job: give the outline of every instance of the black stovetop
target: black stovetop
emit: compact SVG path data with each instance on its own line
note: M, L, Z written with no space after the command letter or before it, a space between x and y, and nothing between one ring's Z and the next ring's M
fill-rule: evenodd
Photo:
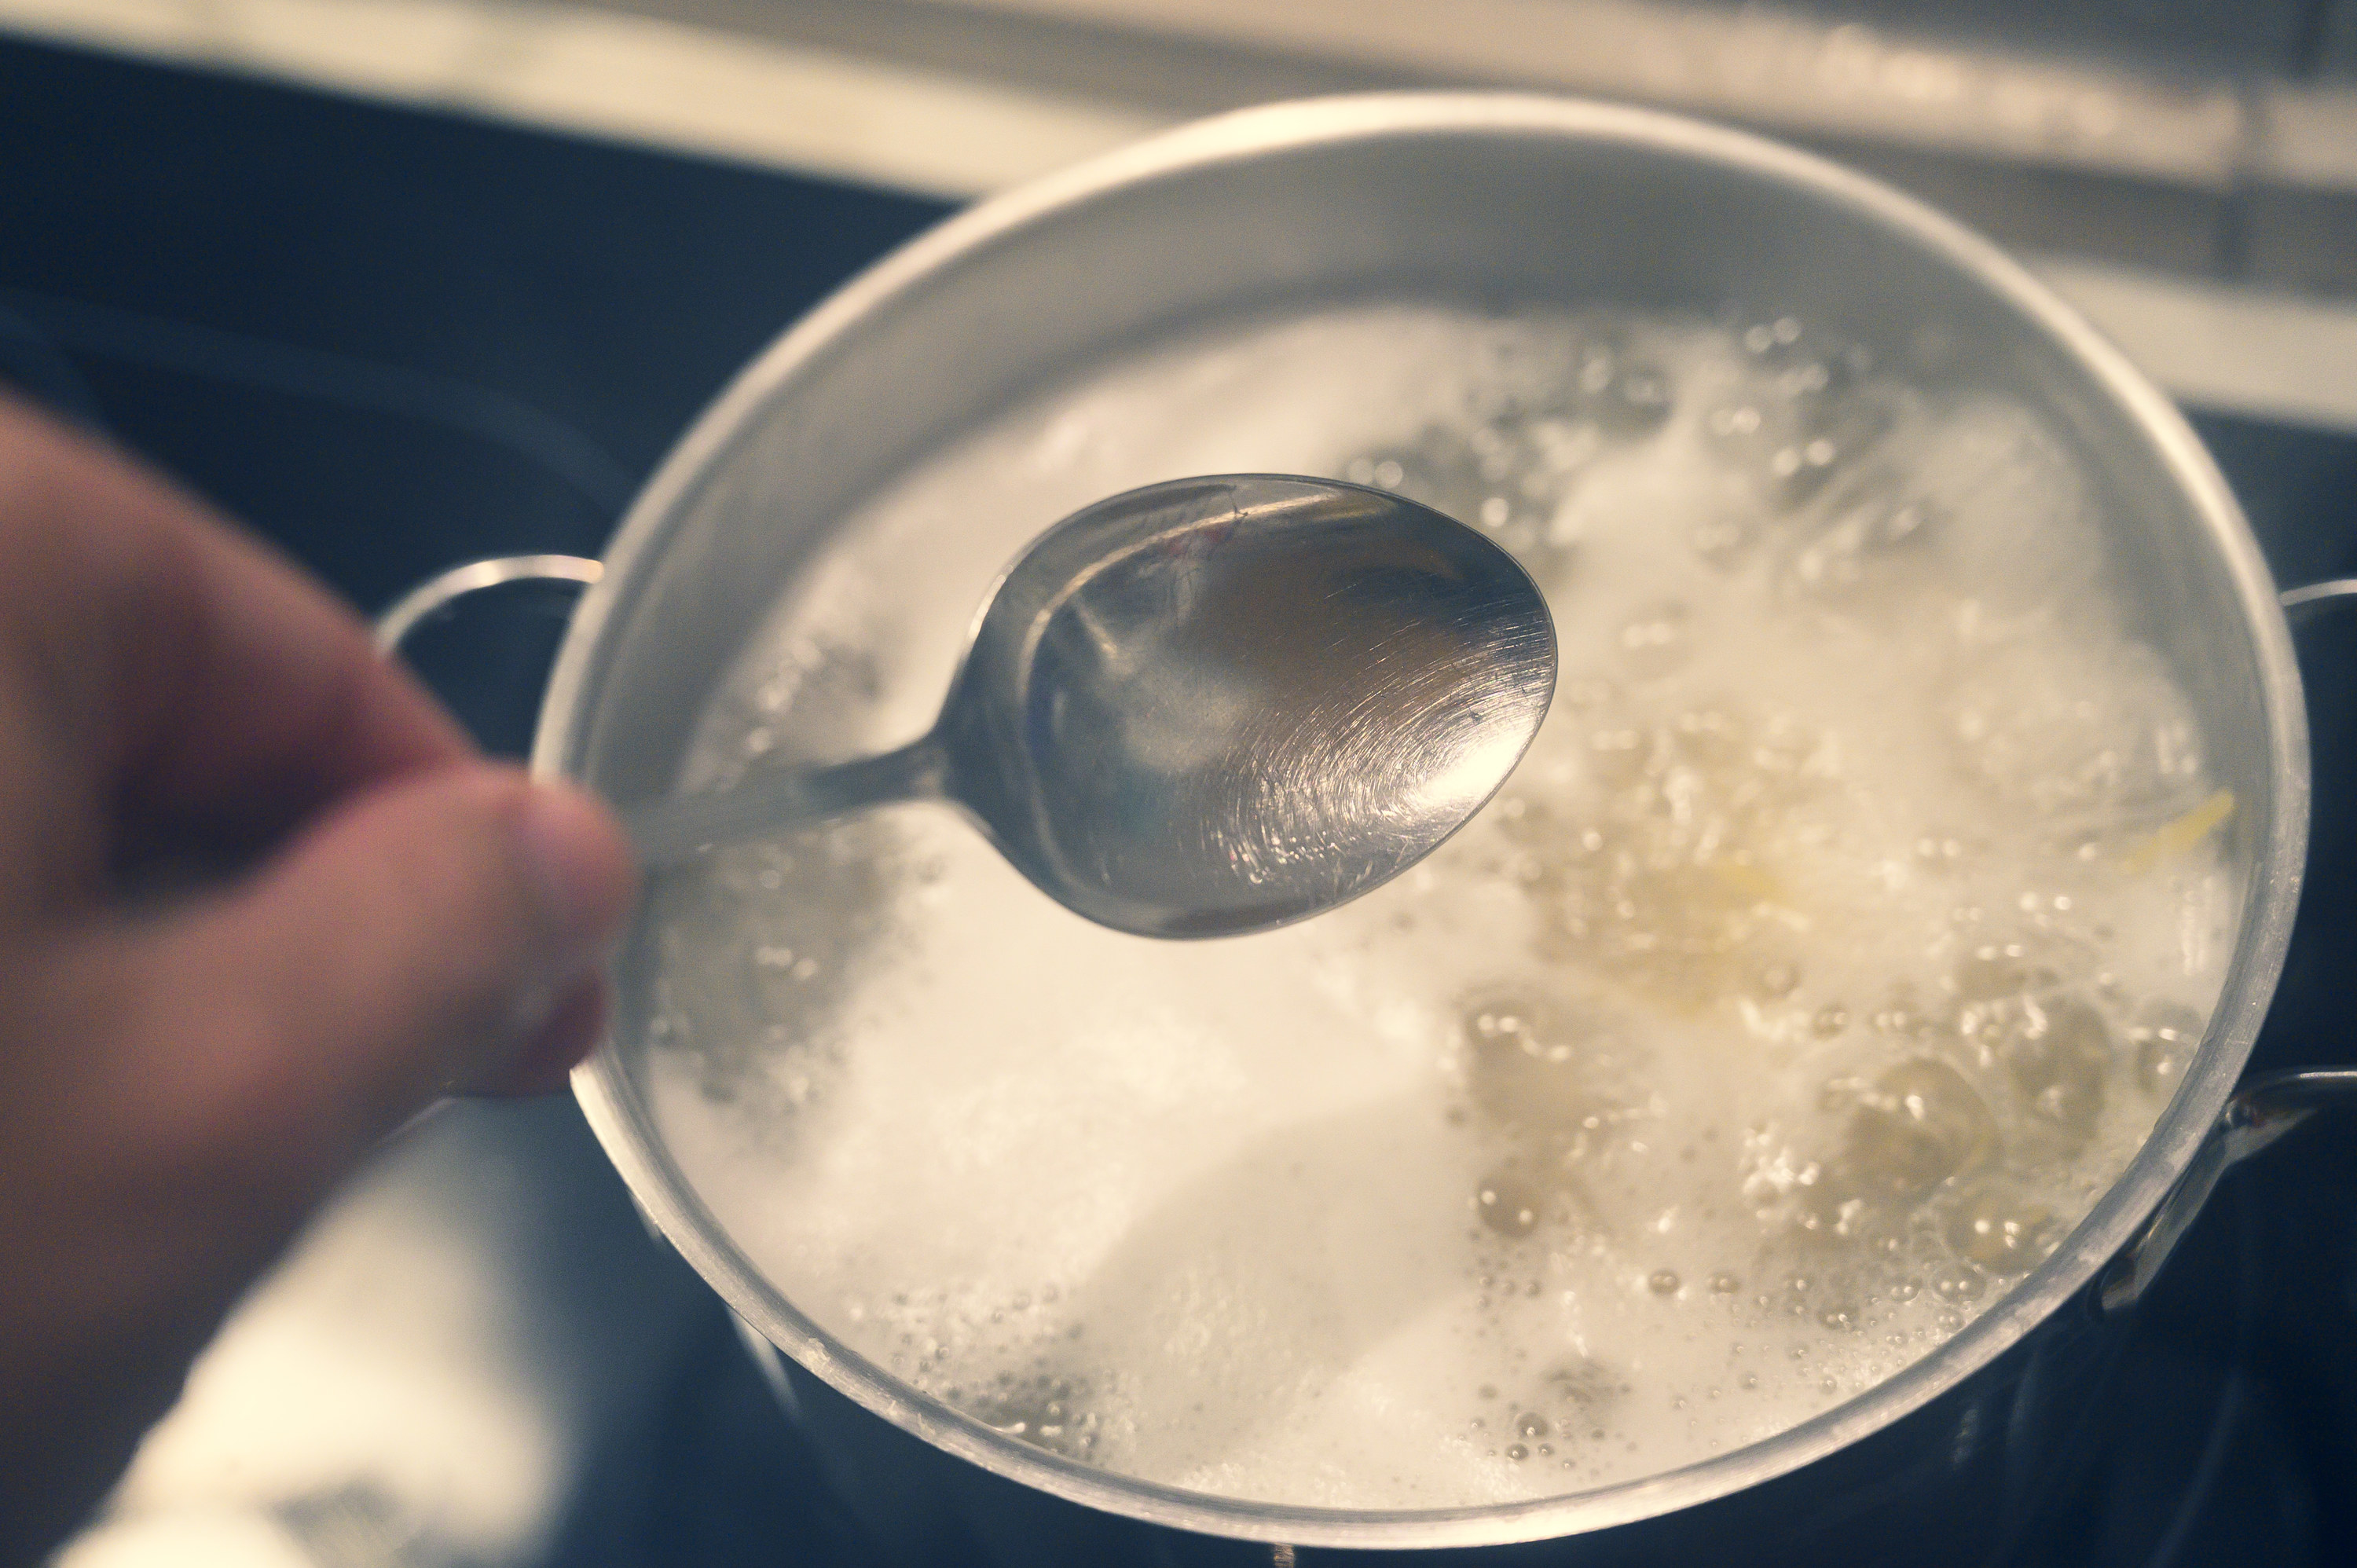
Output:
M0 377L138 450L277 541L367 609L457 560L522 550L597 553L637 485L709 395L780 328L862 265L947 210L935 201L0 39ZM2140 1314L2105 1464L2040 1535L2038 1564L2308 1564L2357 1560L2357 1130L2320 1125L2228 1181ZM737 1346L717 1301L658 1411L597 1455L552 1561L565 1564L864 1563L863 1545ZM2253 1069L2357 1063L2357 628L2345 620L2303 634L2316 760L2315 850L2290 964ZM2193 411L2284 583L2357 574L2357 436ZM514 750L528 734L549 642L511 639L455 693L478 731Z

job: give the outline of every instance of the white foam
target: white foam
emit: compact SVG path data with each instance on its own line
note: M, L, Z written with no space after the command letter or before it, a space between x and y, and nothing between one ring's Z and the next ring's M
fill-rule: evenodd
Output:
M754 646L706 719L690 781L899 742L931 721L975 601L1025 538L1086 501L1152 479L1228 470L1351 472L1487 521L1543 581L1562 637L1556 709L1501 799L1423 868L1334 915L1248 940L1163 944L1094 929L1031 889L960 821L914 807L721 857L656 889L666 995L648 1067L659 1118L683 1167L738 1243L816 1320L899 1375L1028 1438L1121 1471L1228 1495L1332 1506L1439 1506L1574 1490L1674 1466L1779 1431L1884 1379L1953 1333L2082 1216L2145 1135L2221 983L2235 891L2201 825L2218 813L2183 697L2106 608L2093 501L2061 446L2021 408L1963 388L1910 387L1784 322L1739 330L1598 318L1499 323L1424 309L1367 308L1241 328L1143 355L1073 382L912 473L855 520Z

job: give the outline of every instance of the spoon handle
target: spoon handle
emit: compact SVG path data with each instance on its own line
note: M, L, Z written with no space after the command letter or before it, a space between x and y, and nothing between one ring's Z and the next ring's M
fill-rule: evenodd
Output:
M622 810L621 820L643 866L662 866L719 845L770 837L874 805L943 797L947 768L945 754L937 737L930 735L905 746L880 755L811 768L756 776L728 789L671 797Z

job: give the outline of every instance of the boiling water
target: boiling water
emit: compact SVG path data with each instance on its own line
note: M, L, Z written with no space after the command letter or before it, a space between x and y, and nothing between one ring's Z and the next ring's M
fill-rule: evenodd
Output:
M1340 911L1273 934L1188 945L1097 929L1038 894L946 811L910 806L713 859L658 888L648 929L663 966L648 1069L664 1137L732 1238L816 1321L897 1375L1031 1443L1115 1470L1228 1496L1358 1508L1454 1505L1576 1490L1667 1469L1778 1432L1887 1378L1942 1342L2051 1250L2148 1133L2219 992L2236 897L2212 832L2234 806L2209 779L2185 700L2112 608L2090 492L2061 445L2021 407L1922 375L1899 376L1787 319L1727 327L1596 317L1503 321L1394 307L1257 324L1141 356L1060 390L909 475L851 522L753 646L706 718L687 782L888 746L927 727L992 575L1039 529L1102 495L1192 472L1319 471L1400 489L1492 531L1545 588L1562 639L1555 707L1506 791L1424 867Z

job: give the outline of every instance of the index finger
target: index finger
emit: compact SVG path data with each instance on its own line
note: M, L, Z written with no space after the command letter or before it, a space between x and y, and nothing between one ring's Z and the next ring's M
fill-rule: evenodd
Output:
M30 678L31 702L50 734L52 763L77 772L132 832L201 831L257 840L284 831L329 801L384 779L473 756L471 743L415 682L377 654L359 618L291 563L163 480L22 406L0 399L0 646Z

